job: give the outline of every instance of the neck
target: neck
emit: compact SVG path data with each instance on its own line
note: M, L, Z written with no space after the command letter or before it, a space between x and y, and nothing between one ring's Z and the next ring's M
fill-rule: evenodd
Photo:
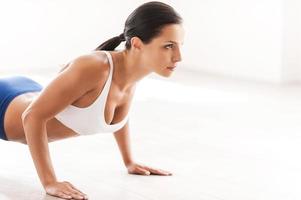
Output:
M114 67L113 82L118 86L121 91L125 91L133 86L140 80L152 72L147 67L143 66L140 55L138 53L134 52L131 50L121 50L123 51L110 52L112 56Z

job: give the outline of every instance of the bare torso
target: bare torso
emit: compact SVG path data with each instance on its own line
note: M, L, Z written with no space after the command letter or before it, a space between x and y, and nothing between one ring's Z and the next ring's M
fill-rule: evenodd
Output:
M26 144L25 134L22 123L21 116L24 111L28 106L41 92L31 92L29 93L25 93L18 96L12 100L7 109L5 114L4 121L4 127L7 138L10 141L20 142ZM62 124L57 119L53 118L47 122L47 132L49 141L53 141L59 139L67 138L68 137L77 136L77 133L76 133L67 127Z
M29 92L20 95L14 98L10 103L5 113L4 120L4 127L6 135L9 141L13 141L22 143L26 145L26 140L21 117L22 114L32 101L39 96L40 92ZM129 98L129 95L121 93L112 81L112 82L107 99L105 109L105 119L108 124L113 124L118 122L122 120L125 116L120 116L118 106ZM48 120L46 125L48 140L50 142L71 137L79 136L79 134L75 132L71 129L67 127L55 118L51 118L53 119ZM84 95L71 104L71 105L83 108L88 106L92 104L97 98L100 94L103 88L103 85L101 85L88 92ZM64 67L60 72L65 69Z

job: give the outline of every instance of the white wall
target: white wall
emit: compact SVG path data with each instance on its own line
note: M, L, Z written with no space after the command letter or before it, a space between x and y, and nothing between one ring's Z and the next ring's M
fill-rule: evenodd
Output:
M0 7L0 22L1 26L0 37L0 52L1 56L0 63L0 70L18 69L27 68L58 68L60 64L66 63L69 60L80 54L88 52L94 49L100 44L106 40L122 33L125 20L132 10L144 1L132 1L132 2L112 0L111 1L101 0L71 1L73 0L53 0L43 1L29 0L25 1L19 0L12 0L4 2Z
M200 73L207 72L221 74L246 79L279 82L286 80L296 79L301 80L300 59L300 15L297 11L301 6L297 0L228 0L182 1L164 1L175 7L183 17L186 34L183 49L183 61L180 67L199 71ZM129 1L113 0L109 1L101 0L74 1L68 0L53 0L43 1L29 0L25 1L17 0L11 0L2 4L0 8L0 22L1 26L0 37L0 72L11 69L21 69L38 68L42 70L48 68L59 69L59 65L67 62L80 54L88 52L96 47L105 40L117 35L123 31L124 22L131 11L144 2L136 0Z
M284 41L284 49L283 72L283 77L284 81L301 81L301 11L300 13L301 7L301 0L286 0L285 3L284 18L285 16Z
M3 3L0 7L0 22L1 26L0 37L0 53L1 57L0 62L0 71L17 70L23 70L33 68L40 68L42 73L44 69L50 68L58 70L61 64L66 63L71 59L81 54L89 52L106 40L122 33L124 27L124 23L129 14L138 6L147 1L139 0L124 1L118 0L87 0L83 1L63 0L53 0L43 1L29 0L25 1L19 0L13 0ZM173 5L172 1L164 1Z
M194 41L187 41L188 46L184 47L189 51L186 59L190 66L198 70L239 77L256 80L263 80L275 82L281 81L282 63L283 13L282 0L230 0L226 1L218 0L211 0L209 1L196 1L190 4L182 4L186 15L186 19L189 30L187 34L187 40L192 37Z

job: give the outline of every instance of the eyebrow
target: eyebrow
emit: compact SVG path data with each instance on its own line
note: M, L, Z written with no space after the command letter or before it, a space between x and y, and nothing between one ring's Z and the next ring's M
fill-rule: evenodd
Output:
M168 42L176 44L179 44L177 42L173 41L169 40L171 41L165 41ZM184 44L182 41L182 46Z

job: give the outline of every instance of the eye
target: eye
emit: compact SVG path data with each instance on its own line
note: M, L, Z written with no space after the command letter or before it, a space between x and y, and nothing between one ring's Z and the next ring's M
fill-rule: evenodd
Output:
M166 47L164 48L169 49L173 47L173 44L169 44L164 46Z

